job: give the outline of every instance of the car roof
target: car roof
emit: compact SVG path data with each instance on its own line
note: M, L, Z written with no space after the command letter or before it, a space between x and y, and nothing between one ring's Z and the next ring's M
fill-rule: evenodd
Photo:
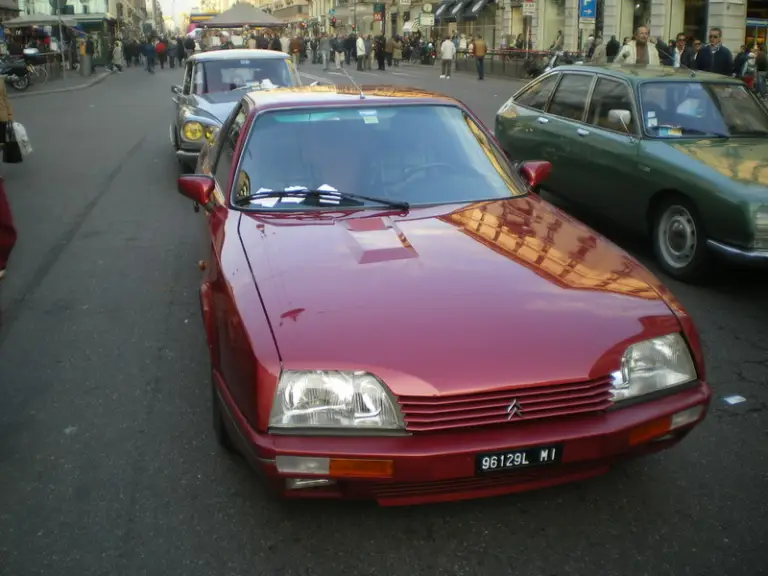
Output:
M277 51L256 49L222 49L196 53L189 59L193 61L200 61L204 62L209 61L233 60L242 59L286 59L289 57L286 53Z
M274 108L322 106L363 106L367 104L384 105L430 104L464 107L460 101L450 97L420 89L401 86L366 85L359 87L348 85L334 86L321 85L317 86L303 86L251 92L246 95L258 110Z
M702 71L695 71L685 68L677 68L669 66L623 65L610 64L604 65L579 64L558 66L553 71L581 71L598 72L623 78L631 82L635 83L647 80L672 81L682 81L686 82L695 81L708 82L712 81L736 84L742 84L742 80Z

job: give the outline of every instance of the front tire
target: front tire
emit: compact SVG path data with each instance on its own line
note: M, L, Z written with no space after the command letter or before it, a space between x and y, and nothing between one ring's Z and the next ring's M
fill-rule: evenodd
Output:
M665 273L672 277L685 282L701 281L709 273L711 260L707 245L707 235L702 221L694 204L682 196L676 195L665 199L655 212L653 231L653 248L658 262Z
M11 82L11 85L17 90L21 91L25 91L29 87L30 81L28 75L24 75L19 77Z
M212 406L213 426L216 439L218 444L227 452L231 454L236 454L237 452L225 424L223 408L215 383L212 382Z

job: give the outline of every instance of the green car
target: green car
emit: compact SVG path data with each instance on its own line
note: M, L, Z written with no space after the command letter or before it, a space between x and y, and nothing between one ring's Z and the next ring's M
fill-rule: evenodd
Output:
M626 228L650 235L659 264L671 277L693 282L710 271L709 261L714 253L733 261L768 265L768 113L741 80L678 68L665 67L573 65L559 67L529 83L501 107L495 119L495 135L508 156L517 160L547 160L553 165L545 190Z

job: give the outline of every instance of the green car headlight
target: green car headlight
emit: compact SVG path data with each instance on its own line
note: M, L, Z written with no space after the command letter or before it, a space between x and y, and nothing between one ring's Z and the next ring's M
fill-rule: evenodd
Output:
M754 217L755 235L754 244L754 248L759 249L768 249L768 206L760 206L756 211Z
M196 141L201 139L204 135L204 129L201 123L194 121L189 121L191 122L186 122L183 126L182 132L184 136L184 138L190 141Z

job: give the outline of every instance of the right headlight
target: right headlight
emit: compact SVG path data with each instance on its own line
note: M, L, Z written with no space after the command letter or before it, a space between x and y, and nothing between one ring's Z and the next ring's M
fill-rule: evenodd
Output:
M760 206L755 212L754 217L755 230L754 249L768 249L768 206Z
M397 403L382 383L373 375L365 372L329 371L284 371L280 376L271 411L269 426L275 429L327 429L359 431L405 430L405 425Z
M676 333L647 340L630 345L625 352L621 361L621 369L613 375L613 401L618 402L679 386L695 380L697 373L686 342L680 333Z

